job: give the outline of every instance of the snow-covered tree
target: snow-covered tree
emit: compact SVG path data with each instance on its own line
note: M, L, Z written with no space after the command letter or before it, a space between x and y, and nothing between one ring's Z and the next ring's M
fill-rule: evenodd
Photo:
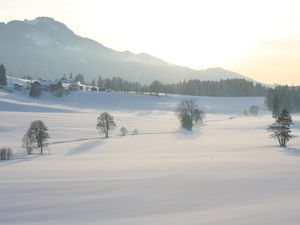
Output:
M291 134L290 125L292 125L293 124L291 116L287 110L285 108L276 119L276 121L272 124L268 126L268 131L272 133L271 134L270 137L273 138L277 139L280 145L280 147L286 147L286 143L293 137Z
M203 112L195 102L193 99L183 99L179 104L176 109L176 113L178 118L180 121L182 127L190 131L191 131L193 126L200 121L202 123L203 120L205 116L204 112Z
M7 83L6 70L5 66L2 64L0 66L0 86L7 86Z
M99 131L100 133L105 134L105 137L108 138L109 136L109 131L115 129L116 125L114 121L113 115L112 117L109 113L105 112L104 112L100 114L100 115L97 119L97 123L96 127Z
M44 147L48 145L47 141L50 137L48 133L48 129L46 125L40 120L36 120L32 122L23 139L24 142L24 138L26 139L25 141L27 142L28 146L33 147L30 145L36 143L36 148L37 146L40 150L40 153L43 154L43 151Z

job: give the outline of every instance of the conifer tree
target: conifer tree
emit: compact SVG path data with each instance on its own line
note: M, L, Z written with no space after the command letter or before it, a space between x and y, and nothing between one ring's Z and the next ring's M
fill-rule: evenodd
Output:
M104 87L103 81L101 76L99 76L98 79L97 84L97 86L99 89L103 89Z
M95 79L93 79L91 83L91 86L95 87L96 85Z
M7 83L6 70L5 66L2 64L0 66L0 86L7 86Z
M29 90L29 94L31 97L38 98L41 94L41 84L38 82L33 82L31 85L30 92Z
M280 108L279 99L277 95L276 94L273 100L272 109L272 114L273 118L277 118L280 114Z
M276 119L274 123L268 126L268 131L272 133L271 134L270 137L278 140L280 147L286 147L286 143L293 137L291 134L290 125L292 125L293 124L291 116L287 110L285 109L283 109L279 116Z

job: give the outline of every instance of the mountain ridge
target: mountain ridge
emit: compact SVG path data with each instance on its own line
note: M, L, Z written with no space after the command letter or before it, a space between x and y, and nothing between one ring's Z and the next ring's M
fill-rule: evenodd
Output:
M63 23L49 17L38 17L33 20L14 20L7 23L0 23L0 58L0 62L7 66L8 74L18 76L29 75L38 78L52 79L61 77L62 74L79 73L83 74L88 81L99 76L108 77L117 76L130 81L134 81L142 83L149 83L154 80L158 80L168 83L191 79L213 80L241 78L254 81L247 77L234 72L229 71L219 67L202 70L196 70L183 66L174 65L144 52L137 54L128 51L120 52L107 47L96 41L86 37L82 37L76 34Z

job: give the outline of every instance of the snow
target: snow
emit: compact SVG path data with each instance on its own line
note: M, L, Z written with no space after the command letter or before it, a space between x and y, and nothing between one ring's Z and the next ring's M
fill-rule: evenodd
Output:
M31 25L35 25L35 26L39 24L39 20L38 19L30 20L25 19L24 22L27 24Z
M183 96L156 97L131 94L88 92L82 91L58 98L45 94L37 101L22 94L0 92L0 136L1 146L11 147L15 153L15 159L7 161L0 161L1 180L0 187L0 225L32 225L36 224L51 225L57 224L112 225L170 224L175 225L187 224L224 225L240 224L247 225L297 225L300 220L300 140L296 138L290 141L287 149L278 148L276 141L269 139L265 127L273 121L269 112L265 111L262 98L230 98L194 97L207 114L204 124L195 128L192 133L181 130L174 113L174 109ZM48 126L51 137L47 154L43 156L36 155L26 156L22 153L21 140L31 121L37 119L43 120ZM97 116L104 111L108 111L113 115L118 126L109 139L102 138L95 129ZM260 111L259 117L243 117L241 113L252 105L259 105ZM140 134L120 137L119 130L123 125L130 131L136 128ZM296 125L293 133L299 136L300 115L292 115Z
M53 43L53 41L46 32L32 31L34 32L26 34L26 38L27 38L33 41L36 46L40 47L44 47L52 43Z

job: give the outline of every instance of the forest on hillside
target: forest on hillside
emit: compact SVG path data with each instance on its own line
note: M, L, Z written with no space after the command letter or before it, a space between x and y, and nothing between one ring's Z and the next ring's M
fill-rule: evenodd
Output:
M285 109L291 112L300 112L300 87L290 87L286 85L287 86L278 86L273 89L274 88L269 88L266 93L265 100L265 104L268 108L268 109L272 111L276 110L275 108L280 111L284 109Z

